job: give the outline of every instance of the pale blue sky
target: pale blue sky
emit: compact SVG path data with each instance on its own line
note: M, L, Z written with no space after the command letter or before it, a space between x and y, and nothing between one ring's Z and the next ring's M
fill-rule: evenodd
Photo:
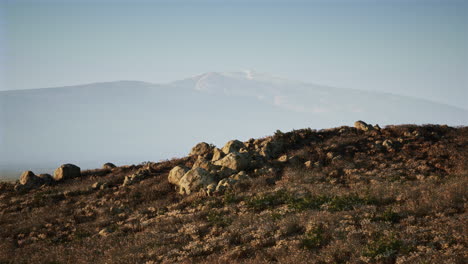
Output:
M135 0L60 0L0 0L0 90L52 87L115 80L138 80L158 83L172 81L210 71L234 71L250 69L292 79L339 87L382 91L424 98L466 108L468 93L468 0L312 0L308 1L290 0L281 1L243 0L205 1L187 0L149 1Z

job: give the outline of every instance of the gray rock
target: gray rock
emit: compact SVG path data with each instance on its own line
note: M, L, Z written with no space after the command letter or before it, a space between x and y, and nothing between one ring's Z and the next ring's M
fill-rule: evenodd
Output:
M209 155L212 151L214 147L211 145L205 142L200 142L202 143L199 143L193 147L189 155L191 156L194 155L198 155L205 156Z
M150 171L149 168L142 167L135 173L131 175L126 176L123 183L123 186L127 186L141 181L146 178L150 175Z
M54 179L55 181L59 181L66 180L78 177L82 176L81 175L81 171L79 167L75 165L71 164L66 164L62 165L54 171Z
M212 161L216 161L221 159L223 158L225 154L224 153L221 149L217 148L214 148L213 153Z
M270 139L267 139L262 142L261 143L259 147L260 148L258 152L262 156L268 159L272 159L277 157L284 149L284 145L283 141L279 140L275 140L272 138L268 138Z
M180 194L189 194L196 191L200 190L201 188L205 188L209 185L213 183L214 183L214 176L204 169L200 168L195 168L190 170L181 178L179 182L180 190Z
M220 160L214 162L214 165L216 165L224 167L237 171L245 170L249 165L250 159L249 155L246 153L242 153L232 152L228 154L225 157Z
M235 152L239 152L240 150L241 149L245 147L244 143L238 140L232 140L228 142L227 142L223 148L222 147L222 152L225 154L227 154Z
M170 171L168 177L168 181L173 184L179 186L179 182L181 178L182 178L189 169L187 167L181 166L176 166Z
M374 127L372 125L368 124L363 121L359 120L354 123L354 127L359 130L367 132L368 131L374 130Z

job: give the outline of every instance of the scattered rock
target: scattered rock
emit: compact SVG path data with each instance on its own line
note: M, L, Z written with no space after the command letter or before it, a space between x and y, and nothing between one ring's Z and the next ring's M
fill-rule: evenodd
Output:
M110 169L117 168L115 167L117 166L112 163L108 163L110 162L103 164L102 168L105 169Z
M246 146L241 141L237 140L232 140L228 142L227 142L223 148L222 147L222 152L225 154L227 154L235 152L239 152L241 148L243 148Z
M382 145L388 149L392 149L394 147L394 143L390 140L387 139L383 141Z
M289 159L288 155L283 155L277 159L278 161L283 163L288 161Z
M105 237L111 234L112 232L113 234L113 230L111 228L107 227L105 228L104 228L101 230L100 230L98 234L101 236L104 236Z
M125 177L123 184L123 186L127 186L133 184L142 180L149 176L150 172L148 168L144 168L144 167L140 169L135 173L131 175Z
M305 167L308 168L312 168L313 166L313 165L312 161L306 161L304 164Z
M179 184L180 179L186 174L189 169L185 167L181 166L176 166L170 171L168 177L168 181L173 184L178 186Z
M96 182L90 187L94 190L102 190L108 187L108 184L106 183Z
M197 191L202 188L206 188L209 184L214 183L214 179L213 175L209 173L209 172L202 168L195 168L190 170L181 178L179 182L180 190L180 194L189 194L193 192Z
M55 181L59 181L66 180L78 177L82 176L81 175L81 171L79 167L75 165L71 164L66 164L62 165L54 171L54 179Z

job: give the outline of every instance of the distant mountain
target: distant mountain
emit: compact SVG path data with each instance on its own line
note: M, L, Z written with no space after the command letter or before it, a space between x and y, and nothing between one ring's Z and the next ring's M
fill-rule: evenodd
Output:
M420 124L431 123L454 125L466 125L468 121L468 110L419 99L389 94L357 90L335 88L287 80L250 71L229 73L208 73L167 84L156 84L134 81L125 81L52 88L0 92L0 170L19 170L55 167L62 163L71 162L86 168L94 168L107 161L124 164L184 155L186 150L199 141L205 141L219 145L232 138L244 139L266 135L277 129L286 130L305 127L318 128L331 127L344 124L350 124L359 119L382 125L410 123Z

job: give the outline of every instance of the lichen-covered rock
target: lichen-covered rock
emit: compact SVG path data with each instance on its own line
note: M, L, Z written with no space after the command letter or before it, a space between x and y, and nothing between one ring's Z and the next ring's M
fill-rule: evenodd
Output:
M75 165L71 164L64 164L62 165L54 171L54 180L56 181L60 181L74 178L82 176L81 175L81 171L79 167Z
M208 156L212 151L214 147L211 145L205 142L200 142L202 143L199 143L193 147L189 155L191 156L194 155Z
M117 168L115 167L117 166L112 163L108 162L108 163L103 164L102 168L105 169L110 169Z
M214 176L204 169L200 168L195 168L190 170L181 178L179 182L180 190L180 194L189 194L196 191L200 190L201 188L205 188L209 185L215 182L214 177Z
M246 153L241 153L234 152L227 154L225 157L220 160L214 162L214 164L219 166L226 167L235 171L239 171L244 170L249 166L249 160L250 162L249 155Z
M240 150L241 149L245 147L244 143L238 140L230 140L232 141L228 141L222 149L222 152L225 154L227 154L235 152L239 152Z
M374 127L372 125L368 124L363 121L359 120L354 123L354 127L359 130L367 132L368 131L374 130Z
M32 171L26 171L22 173L22 174L19 181L21 185L26 188L33 188L41 185L44 183L42 179L34 174Z
M168 177L168 181L173 184L178 186L179 184L180 179L182 178L189 169L187 167L181 166L175 166L169 173Z

